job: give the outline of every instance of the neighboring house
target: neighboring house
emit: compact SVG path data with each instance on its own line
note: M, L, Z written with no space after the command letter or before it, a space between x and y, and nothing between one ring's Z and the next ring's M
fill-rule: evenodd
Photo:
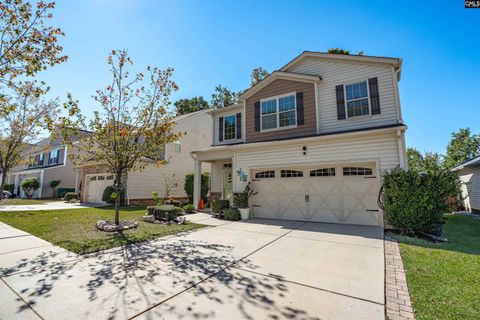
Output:
M175 127L174 131L186 133L179 141L168 144L161 152L160 160L166 160L166 164L158 167L152 160L143 171L129 172L126 183L126 199L129 204L152 204L152 192L157 192L160 197L164 197L166 190L165 179L172 180L174 174L175 185L172 191L172 195L186 202L187 196L184 190L185 175L192 172L193 161L190 152L199 148L210 146L212 131L211 133L212 119L205 110L174 117ZM81 202L101 203L103 192L106 187L113 185L115 176L106 170L103 164L86 162L77 167L78 181L76 190L80 193ZM206 163L203 168L205 172L209 171L210 166Z
M53 191L50 187L51 180L62 180L57 189L69 189L74 190L76 183L76 175L72 161L69 157L71 153L75 154L79 152L75 147L76 139L73 139L73 147L69 147L62 144L61 140L48 137L32 145L28 150L24 164L14 167L11 171L7 173L7 184L14 184L14 192L17 197L26 197L21 187L22 181L29 178L35 178L39 180L41 187L34 193L33 198L50 198L54 197ZM90 134L86 131L82 131L83 134Z
M195 160L194 204L198 204L200 181L199 177L202 163L211 163L211 198L232 199L233 193L242 191L249 181L257 194L249 200L253 217L383 226L383 214L377 204L382 171L398 167L406 168L405 138L404 133L407 127L403 123L398 88L402 65L402 59L380 57L304 52L286 65L240 95L240 104L210 112L214 122L214 133L213 146L191 153Z
M459 178L462 183L461 187L461 191L462 195L464 208L469 211L480 214L480 156L471 160L452 169L457 174Z

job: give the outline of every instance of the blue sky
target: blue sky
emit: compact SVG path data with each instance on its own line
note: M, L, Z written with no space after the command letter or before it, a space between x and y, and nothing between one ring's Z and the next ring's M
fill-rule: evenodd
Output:
M77 1L57 0L54 23L63 29L67 35L62 41L65 54L69 55L69 61L44 72L39 76L51 86L51 95L64 100L67 92L71 92L87 115L98 107L91 98L96 89L105 87L110 81L106 57L111 49L128 49L135 62L135 67L142 71L147 64L164 68L171 65L175 70L174 78L180 88L171 99L203 95L208 101L215 86L221 84L235 91L248 87L252 68L261 66L270 71L276 70L305 50L324 51L332 47L340 47L354 52L363 51L367 55L399 57L404 59L402 78L399 84L403 115L407 126L407 145L426 151L443 152L452 132L468 126L477 134L480 130L480 9L464 9L463 0L440 1L227 1L81 0Z

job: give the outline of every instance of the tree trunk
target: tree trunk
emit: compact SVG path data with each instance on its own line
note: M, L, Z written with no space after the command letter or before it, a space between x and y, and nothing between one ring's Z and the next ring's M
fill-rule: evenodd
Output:
M115 191L117 194L116 198L115 199L115 224L118 225L119 225L119 212L120 206L121 194L123 187L123 176L121 172L118 172L117 174L115 186Z
M6 171L5 173L2 169L2 175L0 181L0 200L3 199L3 194L4 188L6 177Z

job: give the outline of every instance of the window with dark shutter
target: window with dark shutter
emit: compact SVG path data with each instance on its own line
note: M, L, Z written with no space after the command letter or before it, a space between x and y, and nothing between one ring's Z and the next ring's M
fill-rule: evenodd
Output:
M260 131L260 101L255 101L254 105L254 109L255 125L255 131Z
M342 85L337 85L336 88L337 111L337 116L338 120L341 120L346 119L345 108L344 88L344 86Z
M304 109L303 96L303 92L298 92L296 93L297 115L297 125L304 125Z
M242 135L241 120L241 113L237 113L236 116L236 139L241 139Z
M376 77L375 78L371 78L368 80L369 84L369 90L371 106L371 111L372 115L379 114L381 113L380 106L379 96L378 85L378 81Z
M219 141L222 142L224 140L223 135L224 123L224 119L225 118L221 117L219 119L219 125L218 129Z

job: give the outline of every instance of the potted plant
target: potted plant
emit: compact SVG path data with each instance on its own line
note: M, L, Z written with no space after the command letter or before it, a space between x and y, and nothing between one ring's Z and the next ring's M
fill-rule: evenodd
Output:
M245 187L244 191L240 193L235 194L234 199L234 204L238 209L240 211L241 219L244 220L249 218L250 209L249 206L249 198L258 193L255 193L251 187L249 182Z

